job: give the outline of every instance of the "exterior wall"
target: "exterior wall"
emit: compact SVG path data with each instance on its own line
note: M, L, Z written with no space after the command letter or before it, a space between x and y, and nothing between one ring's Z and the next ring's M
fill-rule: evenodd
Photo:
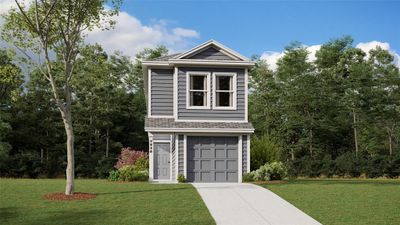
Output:
M183 67L179 67L178 70L178 111L177 115L179 120L226 120L230 121L234 120L243 121L245 120L245 103L246 105L245 96L245 69L231 68L205 68ZM211 97L211 109L186 109L186 78L187 80L186 72L193 71L218 72L232 72L237 73L237 101L236 110L220 110L222 109L214 110L212 109L213 101L213 80L211 75L211 89L210 93Z
M250 172L248 171L247 170L247 157L248 159L247 152L247 148L248 144L247 135L243 135L242 138L242 147L243 145L242 150L242 172L245 173Z
M213 60L236 60L232 58L213 47L210 47L206 49L205 50L198 53L189 57L185 57L185 58L190 59L194 59Z
M151 69L151 116L173 116L173 69Z

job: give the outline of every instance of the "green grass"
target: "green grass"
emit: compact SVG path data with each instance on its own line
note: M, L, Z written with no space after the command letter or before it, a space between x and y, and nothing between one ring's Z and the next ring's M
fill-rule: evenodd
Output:
M263 184L262 186L267 188L277 194L325 225L396 225L400 224L400 180L327 180L299 180L291 181L286 184Z
M0 225L8 224L17 225L22 224L41 225L52 224L64 225L68 224L75 225L88 224L92 225L105 224L110 225L141 224L155 224L159 225L168 224L216 224L196 190L190 184L160 184L138 183L118 183L101 180L76 180L76 191L93 193L97 194L96 199L71 201L50 201L42 199L43 194L54 192L60 192L64 190L65 180L54 179L50 180L39 179L35 180L27 179L0 179Z

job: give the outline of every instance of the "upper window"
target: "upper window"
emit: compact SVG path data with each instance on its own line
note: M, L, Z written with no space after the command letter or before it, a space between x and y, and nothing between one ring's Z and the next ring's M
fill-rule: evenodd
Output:
M210 75L209 73L199 72L189 72L188 75L188 84L187 88L188 92L187 94L188 98L187 104L187 108L200 109L209 109L210 107L210 92L209 94L210 88Z
M214 87L213 108L218 109L236 109L236 74L234 73L214 73Z

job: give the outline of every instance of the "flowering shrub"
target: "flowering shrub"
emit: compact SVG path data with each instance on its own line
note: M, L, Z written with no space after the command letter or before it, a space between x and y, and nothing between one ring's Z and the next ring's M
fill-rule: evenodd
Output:
M121 153L115 166L113 166L117 169L119 169L125 166L130 166L135 165L135 164L138 160L140 161L140 165L142 166L146 165L142 162L145 161L147 161L147 167L143 169L148 169L148 158L149 158L147 153L142 151L135 150L129 147L126 148L122 148Z
M264 165L260 166L260 168L256 170L251 172L251 176L250 174L249 177L252 176L255 181L263 181L276 180L280 180L284 179L287 175L287 169L282 162L273 162L271 163L267 163Z
M125 181L147 181L148 179L148 171L146 170L137 170L135 166L123 166L125 167L121 167L118 171L119 177L118 175L118 180Z

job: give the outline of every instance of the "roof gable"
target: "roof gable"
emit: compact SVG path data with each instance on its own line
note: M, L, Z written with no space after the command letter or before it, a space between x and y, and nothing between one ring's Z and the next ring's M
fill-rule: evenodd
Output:
M173 59L189 59L210 60L223 60L244 61L248 61L250 60L245 57L223 45L213 40L204 43L186 52L180 54L172 58Z

